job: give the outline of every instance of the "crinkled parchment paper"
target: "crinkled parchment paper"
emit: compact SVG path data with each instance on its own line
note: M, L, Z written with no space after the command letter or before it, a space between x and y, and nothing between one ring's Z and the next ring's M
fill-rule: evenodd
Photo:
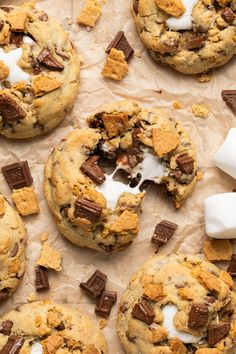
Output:
M221 98L221 89L236 89L235 59L227 65L213 73L211 81L207 83L199 83L195 77L187 77L155 63L149 56L139 40L130 11L130 0L108 0L103 6L103 13L95 28L90 31L84 28L69 24L68 18L75 20L83 4L83 0L44 0L37 5L60 19L71 35L83 60L83 68L81 74L81 89L73 110L59 127L46 136L26 141L14 141L0 137L0 167L21 160L28 160L34 180L34 185L39 196L41 212L38 216L29 217L24 219L28 232L27 259L27 270L22 283L11 299L1 306L1 313L15 306L26 302L29 293L35 292L34 283L34 267L41 248L40 235L45 232L49 233L49 242L63 254L63 270L59 273L51 272L49 278L52 290L38 297L48 297L57 302L79 307L92 315L98 323L100 319L94 313L94 304L82 292L79 287L80 282L86 279L97 268L108 274L108 289L117 291L119 299L128 282L131 274L141 266L143 262L154 254L155 248L149 243L156 223L164 218L179 224L179 228L172 240L160 250L160 255L178 251L193 254L200 254L205 236L203 212L203 200L214 193L232 191L236 186L236 182L213 165L212 159L213 155L223 141L229 128L236 127L236 119ZM163 107L172 113L175 118L180 120L188 130L196 146L199 164L204 173L204 179L198 183L193 194L179 212L175 210L173 204L156 189L149 192L143 203L139 236L125 252L117 255L104 255L74 246L63 238L57 231L43 195L43 175L44 165L53 147L75 126L85 126L87 116L100 105L115 100L127 99L128 98L137 99L140 104ZM129 64L130 73L122 82L117 83L103 79L100 73L106 59L105 48L119 30L124 30L136 54ZM117 305L113 310L104 331L109 347L109 352L113 354L124 353L115 332ZM205 119L197 118L192 115L191 106L196 103L204 103L210 108L209 117ZM11 193L1 173L0 176L1 190L11 202ZM173 100L179 100L183 107L180 111L171 109ZM10 1L0 1L0 5L13 3Z

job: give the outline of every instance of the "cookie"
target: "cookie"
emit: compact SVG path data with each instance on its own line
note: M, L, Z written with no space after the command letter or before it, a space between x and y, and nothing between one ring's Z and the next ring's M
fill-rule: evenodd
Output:
M13 353L63 353L100 354L107 354L107 348L105 339L102 333L94 323L85 315L77 309L70 308L64 305L58 305L48 301L39 301L27 304L19 307L15 310L10 311L0 318L0 348L2 352Z
M185 255L173 255L167 256L156 256L145 263L142 267L132 278L121 300L117 322L117 330L126 354L188 354L192 353L227 354L235 353L236 347L236 339L235 334L236 322L235 318L236 292L232 288L232 279L229 274L214 265L195 256Z
M120 251L127 247L138 234L138 215L142 199L146 193L142 191L146 180L158 184L163 184L171 195L177 208L181 206L190 194L197 180L197 166L195 150L189 136L179 122L175 122L165 111L157 108L142 109L137 102L129 101L122 101L109 104L102 107L88 119L89 128L81 129L76 129L64 139L54 149L46 165L44 186L46 199L55 218L59 229L62 234L75 244L105 252Z
M20 283L25 271L25 254L26 232L24 225L21 219L18 214L14 211L1 194L0 196L0 262L1 266L0 275L0 301L4 300L11 296Z
M141 39L153 58L161 63L167 64L179 72L186 74L197 74L206 72L211 69L219 67L228 62L236 53L236 6L234 0L221 1L203 0L133 0L133 14Z
M79 87L80 61L75 48L71 42L68 34L57 20L49 16L45 12L38 10L31 3L23 6L0 6L0 126L0 134L10 138L20 139L34 137L46 133L54 128L63 120L75 101Z

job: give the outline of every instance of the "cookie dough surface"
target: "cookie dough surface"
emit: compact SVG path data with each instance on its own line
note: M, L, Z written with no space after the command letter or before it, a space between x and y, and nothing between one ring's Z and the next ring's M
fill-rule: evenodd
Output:
M71 42L68 34L59 22L42 11L36 9L32 3L20 7L14 6L0 7L0 59L4 59L0 63L0 71L5 74L0 82L0 134L10 138L29 138L46 133L57 126L65 117L67 113L71 108L78 92L79 86L80 61L75 48Z
M183 1L175 0L171 1L165 0L133 0L133 14L141 39L153 58L159 62L170 65L172 68L185 74L194 74L206 72L211 69L222 66L230 60L236 53L236 6L234 0L224 1L219 0L213 1L209 0L199 0L195 2L192 13L191 25L189 29L178 30L175 28L170 29L168 26L168 19L173 18L178 20L179 16L177 3L181 3ZM174 13L167 7L168 3L173 4Z
M212 264L194 256L182 255L171 255L169 256L156 256L149 260L132 278L130 283L121 300L117 323L117 330L126 353L133 354L168 354L179 353L183 354L194 353L207 353L211 354L234 353L236 349L235 332L235 309L236 293L233 289L234 283L229 274ZM148 308L149 318L144 316L142 320L137 312L137 305L144 301ZM219 337L219 326L223 325L225 332Z
M70 308L64 305L58 305L48 301L39 301L20 306L15 310L10 311L0 318L0 326L4 328L8 327L8 331L1 331L0 336L0 349L3 350L4 346L15 338L18 338L19 348L18 353L26 354L43 353L52 353L65 354L70 353L93 354L107 354L107 348L105 339L102 333L91 320L77 309Z
M179 123L174 121L165 111L157 108L142 109L135 101L122 101L105 105L88 119L90 128L76 129L57 145L48 160L45 170L45 195L52 213L55 217L59 229L62 234L75 244L105 252L120 251L127 247L138 234L138 218L141 201L145 194L145 191L140 192L141 183L150 179L155 183L164 185L173 199L176 207L180 207L190 194L196 182L197 165L194 147L187 133ZM90 164L93 158L98 159L100 164L111 164L112 173L104 170L100 173L100 178L94 180L93 176L97 171L97 161L93 162L92 168L87 166L87 174L83 171L84 164ZM115 181L115 176L116 171L125 173L126 182Z
M11 296L20 283L25 271L25 254L26 232L24 225L21 219L18 214L14 211L5 199L0 194L0 302L6 299Z

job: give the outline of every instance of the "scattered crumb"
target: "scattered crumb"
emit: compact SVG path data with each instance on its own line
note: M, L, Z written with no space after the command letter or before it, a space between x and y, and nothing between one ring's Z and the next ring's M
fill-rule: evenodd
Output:
M180 102L176 100L172 102L172 107L177 110L182 108L182 106Z
M36 301L37 297L35 293L30 293L27 298L28 303L29 302L33 302Z
M106 326L108 322L106 319L101 319L99 322L99 328L102 329L105 327L106 327Z
M53 248L46 242L45 242L42 247L41 254L37 262L37 264L42 266L46 268L55 269L53 270L59 271L62 269L61 265L62 255L58 251Z
M97 0L86 0L84 8L81 11L77 19L77 22L82 25L93 27L94 27L102 12L101 7L98 2Z
M197 76L197 81L202 82L200 83L205 83L210 81L211 79L211 74L209 73L205 73Z
M0 216L4 215L5 213L5 203L4 198L1 194L0 197Z
M48 240L48 234L47 233L43 233L41 236L41 241L44 242Z
M204 175L203 171L199 170L198 172L197 170L197 180L199 181L203 179Z
M21 215L25 216L37 213L39 212L39 207L37 197L35 192L32 186L30 187L25 187L17 190L13 190L13 192L12 197L17 209Z
M201 105L197 104L193 104L195 105L192 105L192 111L194 115L194 116L199 117L206 118L208 116L209 112L209 110L207 106L203 104Z
M109 55L108 56L106 63L102 71L102 73L104 77L119 81L123 79L124 77L128 72L128 65L125 59L125 57L123 51L116 50L115 48L112 48Z
M204 245L204 253L206 257L209 261L226 261L231 260L233 252L233 248L229 240L219 240L214 239L210 240L207 240Z

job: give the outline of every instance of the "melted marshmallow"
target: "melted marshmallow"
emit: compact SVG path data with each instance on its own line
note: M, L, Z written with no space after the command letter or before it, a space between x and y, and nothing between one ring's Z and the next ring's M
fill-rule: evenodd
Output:
M17 64L17 63L22 56L22 48L18 48L10 51L7 54L0 46L0 60L2 60L9 69L10 73L6 80L13 84L20 81L29 81L30 77L30 75L22 70Z
M43 349L42 345L38 342L37 342L33 344L31 348L31 354L43 354Z
M168 339L176 337L182 341L182 342L187 344L190 343L198 343L201 338L202 337L197 337L192 335L188 333L178 331L175 327L174 324L174 318L178 311L178 310L177 306L173 305L166 305L162 310L164 318L163 325L168 332Z
M169 29L178 31L179 30L191 30L192 28L192 15L193 9L198 0L182 0L186 10L183 15L182 15L179 17L170 17L166 22L166 23L169 28Z

